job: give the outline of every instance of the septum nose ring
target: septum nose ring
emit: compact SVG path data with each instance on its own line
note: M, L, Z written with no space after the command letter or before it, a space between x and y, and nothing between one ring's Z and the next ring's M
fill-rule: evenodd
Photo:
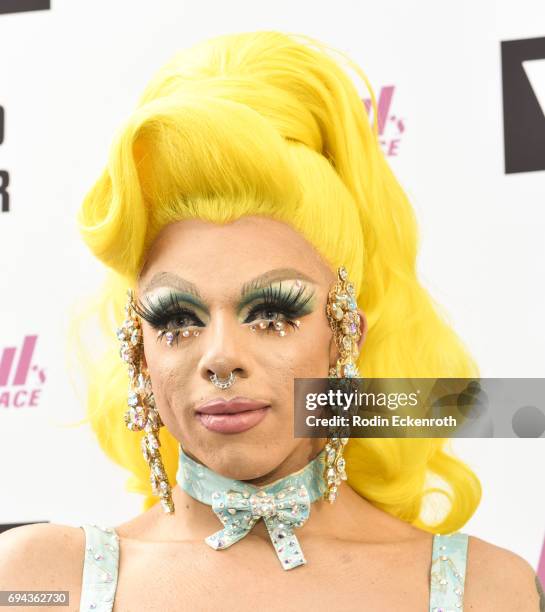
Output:
M216 372L209 377L212 383L217 387L221 389L226 389L232 386L235 381L235 374L231 371L227 379L221 379L217 377Z

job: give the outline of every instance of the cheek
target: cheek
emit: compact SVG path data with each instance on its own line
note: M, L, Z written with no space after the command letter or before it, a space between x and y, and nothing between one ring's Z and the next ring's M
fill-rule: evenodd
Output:
M329 372L329 358L330 344L332 340L332 331L320 322L313 326L309 321L307 327L294 332L290 338L279 338L275 350L264 353L261 363L263 371L277 382L292 386L294 378L315 378L327 377Z
M175 343L172 347L165 346L164 339L158 342L152 332L144 335L144 351L147 367L151 381L154 396L157 404L161 411L168 410L171 404L171 398L173 391L183 386L188 377L188 371L190 368L189 360L185 359L181 360Z
M333 336L328 324L321 318L316 321L310 322L305 334L301 336L297 345L298 377L328 377L330 347Z

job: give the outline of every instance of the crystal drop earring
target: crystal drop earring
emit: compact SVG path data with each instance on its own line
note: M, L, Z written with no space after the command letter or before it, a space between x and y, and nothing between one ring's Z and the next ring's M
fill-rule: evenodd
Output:
M124 415L124 420L128 429L132 431L144 431L145 433L141 440L141 449L144 457L150 468L151 473L150 478L153 494L159 497L165 513L174 513L174 504L172 498L171 489L160 453L159 429L164 425L156 407L148 371L143 362L144 353L143 346L143 335L140 320L135 310L135 306L132 290L127 291L128 299L125 309L126 319L116 333L121 344L120 353L121 358L127 363L129 376L128 404L129 408Z
M340 353L336 366L329 368L329 378L360 378L357 366L358 350L358 342L361 336L360 331L360 322L361 318L357 310L355 286L349 280L346 268L342 266L337 269L337 279L329 292L326 307L326 313L330 326L333 330L335 343ZM324 477L327 484L327 490L323 497L331 503L336 500L338 488L343 480L348 480L345 469L344 448L348 441L349 437L328 437L326 445L326 463Z

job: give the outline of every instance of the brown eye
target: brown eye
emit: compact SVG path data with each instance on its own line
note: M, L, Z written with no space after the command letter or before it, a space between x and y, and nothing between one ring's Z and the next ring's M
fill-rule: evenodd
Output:
M194 325L199 327L204 326L201 320L193 310L179 301L177 295L171 293L170 298L164 298L160 297L156 300L152 300L147 296L145 296L146 304L138 301L135 307L135 311L154 328L158 330L167 328L172 329L176 327L183 327L189 325Z
M194 318L190 317L183 315L185 316L180 316L174 317L170 320L174 325L172 326L177 327L184 327L193 324L194 320Z

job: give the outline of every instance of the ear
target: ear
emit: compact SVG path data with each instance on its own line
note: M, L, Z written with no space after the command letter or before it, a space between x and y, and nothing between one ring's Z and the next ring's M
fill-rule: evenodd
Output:
M368 329L368 325L367 320L365 314L359 307L357 311L360 318L360 324L359 328L360 332L360 337L358 341L358 352L361 352L367 333ZM332 333L330 345L329 362L329 367L335 367L340 355L339 351L336 345L333 334Z
M147 361L145 351L145 343L142 349L142 364L147 370Z

